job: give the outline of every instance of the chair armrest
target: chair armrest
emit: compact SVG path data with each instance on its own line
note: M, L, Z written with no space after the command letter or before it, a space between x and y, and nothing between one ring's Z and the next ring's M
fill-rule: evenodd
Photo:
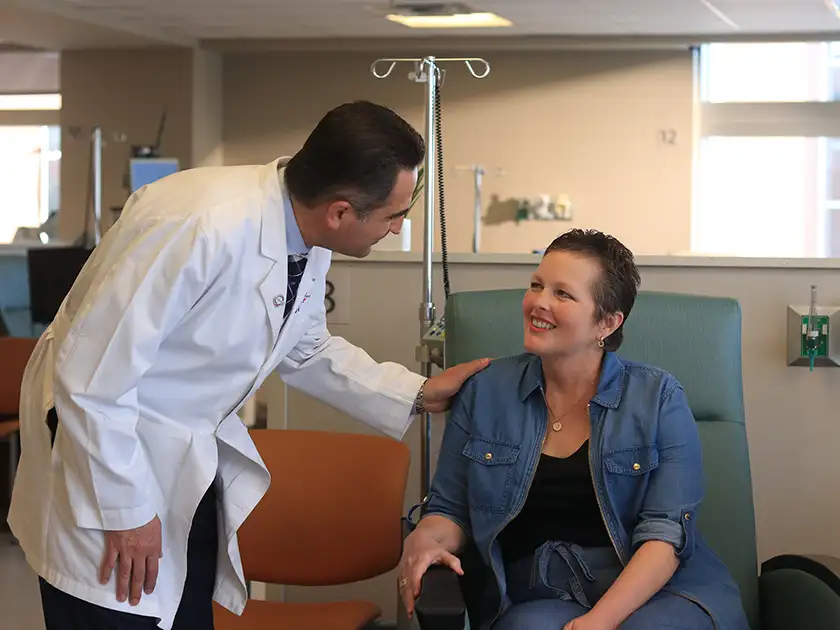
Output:
M458 575L447 566L443 565L433 565L427 571L422 582L421 593L415 604L415 610L421 630L464 630L466 623L466 609L459 583Z
M761 630L795 630L801 628L840 628L840 559L827 556L801 555L782 555L763 562L759 583Z
M466 623L466 608L461 591L458 575L448 567L444 565L432 565L427 571L422 581L420 595L415 604L415 610L416 618L421 630L464 630ZM413 530L412 526L404 519L402 523L403 539Z

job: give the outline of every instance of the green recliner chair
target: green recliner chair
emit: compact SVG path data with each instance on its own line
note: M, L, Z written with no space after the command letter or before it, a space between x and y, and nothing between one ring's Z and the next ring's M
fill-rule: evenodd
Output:
M674 294L641 292L626 324L624 343L617 353L622 357L655 365L672 373L683 385L696 418L704 450L706 494L698 515L698 525L706 540L728 566L738 584L752 630L840 630L840 560L828 557L787 555L771 558L758 567L753 501L743 399L741 356L741 315L739 303L732 299ZM446 306L446 365L450 366L484 356L501 357L523 352L522 289L457 293L450 296ZM468 548L461 557L466 575L461 579L440 565L427 573L416 609L421 630L463 630L473 599L467 566L477 561Z

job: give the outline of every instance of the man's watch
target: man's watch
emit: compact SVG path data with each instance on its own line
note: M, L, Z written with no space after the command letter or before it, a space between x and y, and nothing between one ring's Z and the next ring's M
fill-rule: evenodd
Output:
M424 391L425 385L427 381L424 381L421 385L419 389L412 407L411 411L411 415L421 415L426 413L424 402Z

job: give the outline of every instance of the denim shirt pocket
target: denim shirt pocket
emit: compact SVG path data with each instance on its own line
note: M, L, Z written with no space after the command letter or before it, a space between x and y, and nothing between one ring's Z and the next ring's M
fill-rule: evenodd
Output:
M478 511L493 512L504 512L508 502L515 466L521 447L510 442L493 440L477 436L469 436L461 453L470 460L468 476L468 495L470 507Z
M616 475L639 476L648 474L659 466L659 451L654 444L619 449L604 454L604 461L607 471Z

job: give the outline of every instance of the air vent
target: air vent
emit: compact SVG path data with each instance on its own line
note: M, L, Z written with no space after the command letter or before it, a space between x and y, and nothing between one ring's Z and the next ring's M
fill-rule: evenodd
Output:
M446 16L470 14L475 12L472 8L463 3L421 2L396 2L391 5L389 12L405 16L427 17L438 16Z

